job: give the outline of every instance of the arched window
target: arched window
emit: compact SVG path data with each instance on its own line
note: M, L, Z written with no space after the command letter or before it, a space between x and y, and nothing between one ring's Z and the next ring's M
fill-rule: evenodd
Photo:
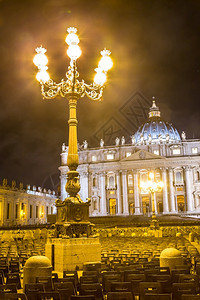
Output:
M114 187L114 176L109 176L109 187Z
M179 171L180 172L176 172L176 182L181 182L182 180L181 172Z

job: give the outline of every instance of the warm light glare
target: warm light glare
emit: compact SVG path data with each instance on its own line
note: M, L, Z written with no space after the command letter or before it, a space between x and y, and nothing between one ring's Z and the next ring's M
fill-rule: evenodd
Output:
M77 45L70 45L67 51L67 55L73 60L74 60L78 59L81 55L82 52L79 46Z
M47 65L48 61L48 59L46 55L44 54L37 54L34 56L33 63L38 67L42 67Z
M110 69L112 68L113 64L113 62L110 56L108 56L112 53L108 50L104 49L105 50L101 51L102 58L101 59L98 66L99 68L106 72Z
M67 29L68 33L69 33L66 37L65 42L69 45L76 44L76 46L79 42L79 39L76 33L77 31L77 29L73 27L71 27Z
M94 71L97 71L96 75L94 77L94 83L98 85L103 85L105 83L107 78L105 73L102 72L97 69Z
M44 83L48 81L49 81L50 77L48 73L45 69L40 69L38 73L36 74L36 78L39 82L43 82Z
M46 49L41 46L42 47L39 47L35 49L37 53L34 57L33 59L33 63L39 68L41 68L47 65L48 61L48 59L46 55L43 53L46 53Z
M149 175L149 177L152 181L154 178L154 173L150 172Z

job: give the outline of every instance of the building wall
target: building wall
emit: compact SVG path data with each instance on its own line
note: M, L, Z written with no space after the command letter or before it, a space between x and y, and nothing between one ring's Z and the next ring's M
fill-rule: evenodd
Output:
M28 185L25 190L22 183L20 183L19 189L16 185L15 181L13 181L11 186L8 185L6 179L4 179L2 184L0 184L0 226L6 226L36 224L41 224L47 222L47 214L51 214L55 213L55 205L56 195L54 191L53 192L49 190L47 191L40 188L33 186L32 190Z

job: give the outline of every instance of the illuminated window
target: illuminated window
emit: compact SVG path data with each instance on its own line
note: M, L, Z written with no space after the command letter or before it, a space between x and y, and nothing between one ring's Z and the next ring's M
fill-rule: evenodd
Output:
M7 203L7 219L9 219L10 211L10 205L11 204Z
M131 156L131 152L126 152L126 157L127 157Z
M130 173L128 176L128 185L131 186L133 185L133 177Z
M36 218L38 218L39 207L37 205L36 208Z
M152 152L156 155L159 155L159 150L155 150Z
M174 156L175 155L179 155L180 153L180 148L174 148L173 151Z
M112 195L115 194L115 191L110 191L111 196Z
M97 159L96 155L92 155L92 161L95 162L97 161Z
M114 154L107 154L107 160L113 160L114 158Z
M197 154L198 152L198 151L197 147L193 147L195 148L192 148L192 152L193 154Z
M19 217L19 204L16 204L15 217L17 220Z
M133 190L129 190L129 194L133 194Z
M30 218L32 218L33 210L32 205L30 205Z

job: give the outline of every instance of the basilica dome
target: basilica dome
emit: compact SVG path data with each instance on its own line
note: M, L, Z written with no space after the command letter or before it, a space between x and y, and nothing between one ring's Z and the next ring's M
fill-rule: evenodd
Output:
M180 136L176 128L171 124L161 119L159 108L156 105L154 100L151 108L150 108L148 121L141 125L138 130L134 135L132 138L134 139L136 145L147 144L153 143L155 144L163 142L170 143L179 143L181 140Z

